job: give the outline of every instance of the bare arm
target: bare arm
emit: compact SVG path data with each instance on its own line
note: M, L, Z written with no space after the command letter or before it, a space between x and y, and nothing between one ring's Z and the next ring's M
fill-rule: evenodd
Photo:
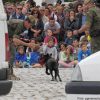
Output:
M39 47L40 45L39 44L29 43L23 42L22 40L15 38L13 38L13 41L15 45L16 46L20 45L27 46L34 49L35 47Z
M78 31L78 33L81 33L85 31L90 29L90 26L86 24L82 26Z

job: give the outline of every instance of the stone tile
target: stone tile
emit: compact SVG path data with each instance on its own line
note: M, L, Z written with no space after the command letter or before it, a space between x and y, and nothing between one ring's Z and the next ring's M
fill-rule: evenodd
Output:
M13 87L8 95L4 96L2 96L1 95L0 100L66 100L65 87L66 83L70 81L70 79L73 69L71 68L62 68L58 69L60 70L60 75L62 79L62 82L55 82L51 81L51 76L46 75L45 73L45 69L43 68L29 68L31 69L25 68L14 68L14 73L19 77L20 77L21 80L17 81L13 81Z

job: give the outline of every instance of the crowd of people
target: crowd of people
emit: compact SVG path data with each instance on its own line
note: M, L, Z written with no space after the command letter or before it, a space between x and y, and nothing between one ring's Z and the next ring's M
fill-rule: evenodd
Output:
M81 2L69 3L68 5L62 4L60 3L62 2L57 2L56 5L50 4L42 3L42 6L37 6L35 2L31 3L30 1L25 1L21 2L17 2L16 4L12 3L9 2L5 3L5 12L7 13L7 17L9 34L11 51L13 51L15 54L13 62L14 66L19 67L29 67L27 68L34 67L41 67L43 66L43 62L41 59L41 54L45 54L43 55L49 54L55 59L59 62L59 67L65 67L65 68L69 67L73 67L79 62L88 56L91 55L91 42L90 31L88 30L85 31L77 34L77 30L79 29L85 24L86 20L86 14L88 10L88 7ZM13 41L12 43L13 38L16 38L26 43L30 43L39 44L38 46L34 46L34 48L31 48L25 45L18 45L13 48Z

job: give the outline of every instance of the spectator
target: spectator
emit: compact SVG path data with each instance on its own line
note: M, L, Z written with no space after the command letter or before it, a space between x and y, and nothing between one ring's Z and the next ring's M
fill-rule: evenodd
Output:
M51 9L51 13L50 17L54 17L55 21L57 21L57 8L55 7L51 8L53 9L49 8Z
M78 29L78 20L75 16L75 14L74 10L70 10L69 13L69 18L65 20L64 25L64 29L67 30L73 30L73 31Z
M52 38L50 37L54 38L54 44L56 47L58 43L56 38L53 36L52 37L53 33L52 31L48 29L46 34L48 35L44 38L44 44L47 45L48 45L48 42L49 38Z
M62 1L61 0L57 0L56 5L56 6L60 6L62 3Z
M90 51L87 47L87 45L84 41L82 44L81 42L81 49L78 53L78 61L80 61L91 55L91 49Z
M65 51L65 55L66 55L65 59L61 60L59 60L59 62L60 66L67 67L75 67L73 66L77 64L77 60L74 60L73 51L73 50L72 46L67 46L66 50Z
M25 16L29 11L30 13L30 3L28 2L26 2L23 7L22 12Z
M51 37L50 39L49 37L48 44L46 47L44 47L43 53L46 54L52 54L52 59L53 57L56 61L57 60L57 56L58 56L56 47L54 45L54 38Z
M74 39L72 44L73 48L73 53L75 61L76 60L78 60L78 51L80 50L79 45L79 41L76 39Z
M69 19L69 9L65 9L64 14L64 18L65 16L64 22Z
M35 7L36 6L36 2L33 0L26 0L26 3L29 3L31 7Z
M40 13L39 10L33 8L31 13L31 15L33 15L35 19L35 24L34 25L33 24L31 30L33 32L33 36L35 39L36 37L41 37L41 34L42 34L44 28L44 25L42 20L41 15ZM42 39L42 38L41 39ZM42 41L43 41L43 40Z
M42 67L40 63L39 65L40 53L38 52L38 48L34 48L33 52L31 52L30 57L31 55L30 60L30 65L34 68L38 68Z
M57 14L56 12L57 17L57 21L61 26L63 29L64 25L63 27L64 23L64 19L63 8L62 6L57 6L56 9Z
M82 14L83 10L82 12L83 8L82 10L82 4L80 3L79 2L76 6L76 16L78 14Z
M57 17L57 21L60 25L61 26L60 31L59 37L59 41L62 41L64 37L64 18L63 7L62 6L57 6L56 9L57 14L56 12Z
M9 20L12 14L16 13L15 12L16 7L15 6L13 3L10 3L5 5L5 9L7 14L7 20Z
M49 19L51 15L51 12L49 8L47 6L45 9L45 16Z
M65 43L68 45L72 45L72 43L74 39L73 33L72 30L68 30L67 32L66 30L66 36L68 37L65 37Z
M18 50L15 56L15 66L18 67L24 67L25 63L27 60L26 55L24 51L24 47L23 46L20 46L19 45Z
M53 4L46 4L45 7L36 6L36 3L31 0L27 0L27 1L22 7L21 3L18 3L17 6L14 6L14 4L10 3L5 6L7 13L9 21L8 21L9 33L11 37L16 37L17 34L17 43L14 42L14 44L12 43L14 46L17 45L16 47L21 44L23 45L31 47L34 49L28 48L30 52L24 51L27 52L27 63L30 63L32 66L37 67L41 67L41 65L37 65L35 64L39 64L39 53L42 52L51 54L52 52L52 57L56 59L57 61L57 54L58 56L57 50L59 50L59 48L56 49L55 46L59 45L59 42L63 40L64 44L62 43L60 48L61 50L59 54L59 61L63 61L63 64L61 64L62 66L69 67L74 66L72 65L76 64L78 57L78 51L80 50L79 46L79 42L77 42L81 39L80 37L84 35L88 40L89 41L86 41L82 40L86 43L90 43L91 42L89 33L90 32L86 31L80 34L77 34L77 30L82 26L83 26L86 20L86 16L87 8L83 3L83 5L79 3L78 4L76 8L76 11L72 10L74 9L74 3L70 3L68 8L68 5L64 10L64 5L59 2L58 2L56 6L53 6ZM19 37L21 37L25 39L31 40L31 44L32 43L37 45L38 44L35 40L38 38L41 42L38 46L38 48L32 45L30 46L30 42L29 44L25 41L20 41ZM18 14L19 15L24 15L25 18L19 18ZM72 51L74 52L71 52L70 45L71 45L73 46ZM38 57L36 61L36 63L34 59L35 56ZM65 45L69 46L68 47L65 51ZM42 45L42 43L43 41L45 45ZM71 59L70 61L69 62L66 60ZM23 21L18 21L21 19ZM91 45L88 46L90 46L89 49L91 48ZM72 58L74 59L72 61L71 57ZM12 44L11 47L13 48ZM79 38L78 39L78 40L75 39ZM69 54L70 56L70 57L68 56ZM8 9L9 7L9 11ZM41 43L41 47L40 46ZM31 63L30 61L31 59Z
M45 8L41 7L39 9L41 16L42 20L44 24L49 21L49 19L46 15L45 17Z
M82 25L82 21L83 11L82 4L78 3L80 4L77 4L76 9L76 16L79 20L79 29Z
M60 46L59 59L59 61L66 61L67 57L65 53L66 48L66 44L65 43L61 43ZM61 66L60 65L59 63L59 66L60 67L63 67Z

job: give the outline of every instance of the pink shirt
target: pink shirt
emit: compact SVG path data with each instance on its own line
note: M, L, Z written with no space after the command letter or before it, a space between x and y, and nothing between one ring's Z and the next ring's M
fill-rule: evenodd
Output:
M51 36L46 36L44 39L44 43L47 44L50 37ZM57 45L58 43L57 39L54 37L53 36L54 40L54 44Z

